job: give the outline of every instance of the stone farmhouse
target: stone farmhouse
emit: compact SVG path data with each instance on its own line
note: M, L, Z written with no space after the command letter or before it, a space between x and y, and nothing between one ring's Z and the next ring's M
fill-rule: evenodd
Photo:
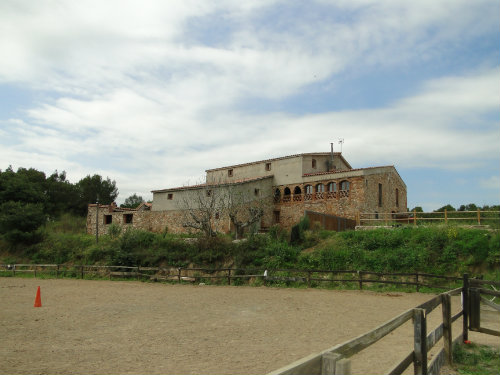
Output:
M247 205L267 199L259 227L264 230L275 224L288 229L299 221L306 212L310 212L352 219L356 219L360 213L387 214L407 211L407 187L394 166L384 166L353 169L340 152L305 153L206 170L206 180L204 184L154 190L152 204L143 204L134 210L118 208L115 204L103 205L90 204L88 208L87 232L105 234L112 223L126 227L130 227L162 233L167 227L169 232L180 233L192 230L184 226L188 214L195 211L209 200L224 191L237 192ZM228 214L222 210L214 214L213 220L217 231L229 233L233 228Z

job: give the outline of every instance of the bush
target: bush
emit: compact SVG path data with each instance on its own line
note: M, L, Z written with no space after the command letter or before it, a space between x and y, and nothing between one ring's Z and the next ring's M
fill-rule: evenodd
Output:
M46 219L43 209L43 205L35 203L25 203L9 201L0 205L0 233L2 233L5 239L11 246L15 246L19 244L31 244L39 242L43 237L42 232L37 230L45 223Z

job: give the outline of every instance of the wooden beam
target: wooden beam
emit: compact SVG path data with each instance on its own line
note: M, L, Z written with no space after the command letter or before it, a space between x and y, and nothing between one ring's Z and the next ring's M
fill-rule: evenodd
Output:
M332 353L326 353L322 355L322 362L321 375L336 375L336 363L341 359L341 355L340 354Z
M427 349L426 342L427 344L426 329L426 318L424 309L414 309L414 354L415 352L414 360L414 375L427 375Z
M414 353L413 351L407 355L401 362L397 364L386 373L386 375L400 375L413 363L414 357Z
M342 359L336 363L335 375L351 375L351 363L350 359L349 359L343 358L345 359Z
M442 305L443 327L443 338L444 352L445 360L447 364L452 365L453 363L452 346L452 332L451 309L451 298L449 294L442 294Z

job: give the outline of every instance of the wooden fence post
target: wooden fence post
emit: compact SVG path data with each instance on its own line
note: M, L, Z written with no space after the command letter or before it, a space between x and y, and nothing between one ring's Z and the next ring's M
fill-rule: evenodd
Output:
M414 375L427 375L427 339L426 318L424 309L414 309L414 322L413 320L414 328Z
M311 271L307 271L307 286L309 289L311 285L310 283L311 275Z
M448 219L447 214L447 209L444 209L444 213L445 223L447 224Z
M60 268L59 264L57 264L56 269L56 278L58 278L59 274L59 266Z
M37 268L35 264L34 271L34 275L35 279L37 275L36 272Z
M463 276L463 282L462 299L463 321L463 339L464 341L468 341L468 327L469 307L469 299L468 295L469 287L469 282L468 275L466 272Z
M415 274L416 290L418 293L420 288L419 281L419 275L417 271Z
M479 290L476 288L470 288L469 291L470 292L469 297L469 328L472 330L480 330L480 301L481 299Z
M418 225L417 224L417 216L416 216L417 214L415 208L413 211L413 218L414 226Z
M16 265L14 264L12 268L13 276L15 276L16 270Z
M82 264L81 269L81 279L85 278L84 277L84 267Z
M228 273L227 277L228 281L228 285L231 285L231 269L228 269Z
M322 355L322 364L321 375L335 375L336 373L336 365L337 361L339 361L341 357L341 355L337 353L326 353Z
M452 346L453 342L452 337L451 306L451 296L445 292L442 296L442 305L443 327L443 340L445 356L445 360L448 365L452 365L453 361L452 350Z
M181 269L179 266L178 271L178 283L182 282L181 281Z
M480 209L478 208L477 212L477 216L478 224L479 225L481 224Z
M346 358L339 360L336 364L335 375L351 375L351 363L350 359L347 359Z
M363 288L363 279L362 277L363 271L357 271L359 279L359 289L362 290Z

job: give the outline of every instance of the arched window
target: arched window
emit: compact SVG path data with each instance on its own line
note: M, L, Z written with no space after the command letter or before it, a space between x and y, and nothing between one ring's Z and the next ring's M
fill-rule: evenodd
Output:
M287 187L285 187L284 191L284 195L286 196L291 194L291 190Z
M306 184L305 189L306 194L311 194L313 193L313 189L312 185L307 185Z
M302 194L301 188L298 186L297 185L294 189L294 195Z
M317 184L316 187L316 191L317 193L321 193L324 192L325 188L325 186L321 183L319 184Z
M349 181L345 180L344 180L340 182L340 190L344 191L348 191L350 189L350 185Z
M395 199L396 207L399 207L399 191L396 187L395 194Z
M330 182L328 185L328 192L336 192L337 190L337 186L336 182Z
M281 192L279 188L276 188L275 192L274 193L274 200L277 204L278 203L281 201Z
M312 159L312 168L315 169L316 169L316 166L317 162L316 164L316 159Z

